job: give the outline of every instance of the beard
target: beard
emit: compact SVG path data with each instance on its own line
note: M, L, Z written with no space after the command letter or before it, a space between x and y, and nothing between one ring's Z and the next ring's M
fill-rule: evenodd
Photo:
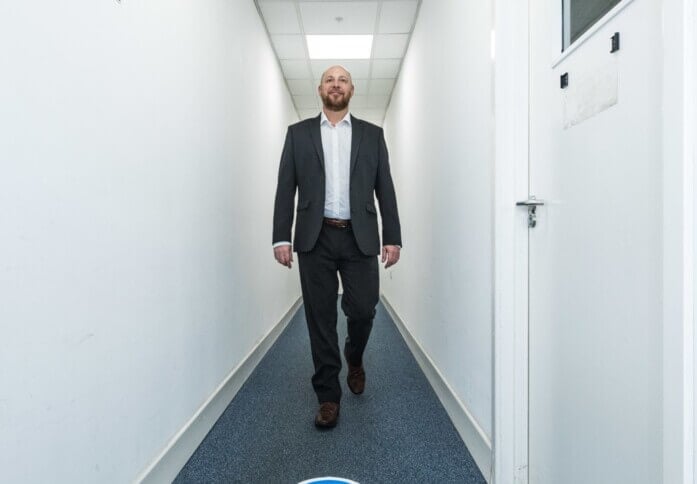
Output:
M351 93L345 93L340 97L335 100L332 96L332 94L323 94L322 92L321 97L324 106L328 109L332 111L341 111L345 109L348 105L351 98Z

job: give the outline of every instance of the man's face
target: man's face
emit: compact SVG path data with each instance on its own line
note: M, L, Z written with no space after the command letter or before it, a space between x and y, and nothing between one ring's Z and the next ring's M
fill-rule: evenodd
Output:
M341 111L347 107L354 91L350 75L347 71L339 67L333 67L325 72L318 90L324 105L327 109L334 111Z

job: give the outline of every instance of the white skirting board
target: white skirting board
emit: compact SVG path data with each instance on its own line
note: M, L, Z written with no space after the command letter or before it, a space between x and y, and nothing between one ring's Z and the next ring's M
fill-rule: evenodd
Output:
M231 372L191 418L170 441L163 450L143 472L133 482L146 484L155 483L171 483L214 425L245 382L293 317L302 303L301 297L290 308L284 316Z
M381 299L385 307L392 318L425 375L444 407L459 434L470 452L486 481L491 483L492 445L490 440L476 421L467 407L458 398L431 359L424 351L408 330L399 316L383 294Z

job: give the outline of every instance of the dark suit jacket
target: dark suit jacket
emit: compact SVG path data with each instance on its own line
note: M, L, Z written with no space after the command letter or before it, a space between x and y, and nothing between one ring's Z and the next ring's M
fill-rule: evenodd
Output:
M316 243L323 223L325 199L325 171L320 126L320 115L289 126L280 162L273 221L273 243L291 240L291 232L294 216L294 200L297 187L298 193L297 218L295 230L294 251L305 252L312 250ZM350 163L350 193L351 223L358 247L366 255L378 255L381 249L375 203L377 197L382 221L383 245L402 245L396 198L388 161L388 153L382 128L356 118L352 116L352 141Z

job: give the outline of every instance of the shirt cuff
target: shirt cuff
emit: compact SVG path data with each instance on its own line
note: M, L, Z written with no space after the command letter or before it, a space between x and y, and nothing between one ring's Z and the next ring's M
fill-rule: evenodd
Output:
M292 245L291 242L287 241L283 241L279 242L278 242L274 244L273 243L273 248L280 247L278 246Z

